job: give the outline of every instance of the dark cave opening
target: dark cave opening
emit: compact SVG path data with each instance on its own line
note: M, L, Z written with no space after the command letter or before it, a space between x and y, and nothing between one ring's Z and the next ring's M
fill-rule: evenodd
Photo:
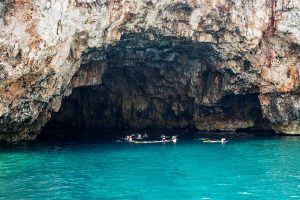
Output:
M59 136L63 138L81 138L82 136L108 138L112 139L125 134L126 132L137 131L147 132L153 134L159 134L159 132L181 132L181 134L192 133L197 132L219 134L223 132L250 133L258 132L264 134L269 131L268 122L263 119L260 106L258 99L258 94L236 95L227 95L217 104L212 106L198 105L194 103L194 99L187 99L184 97L173 96L175 97L160 98L151 96L146 96L135 98L118 93L113 94L102 85L76 88L71 95L63 100L61 108L58 113L53 113L52 117L44 129L40 137L50 138Z
M148 35L133 35L124 37L116 46L110 46L105 49L91 49L83 56L81 68L73 78L72 83L73 91L71 95L63 99L60 111L52 114L51 119L43 129L42 137L51 130L76 130L80 132L87 130L158 130L162 129L191 130L214 132L237 132L259 130L270 130L268 123L263 118L257 90L253 90L239 94L235 94L236 85L232 85L234 74L218 68L220 60L212 45L205 43L196 43L169 37L160 38L152 34ZM242 90L256 87L242 83L237 86ZM107 131L109 136L113 131Z

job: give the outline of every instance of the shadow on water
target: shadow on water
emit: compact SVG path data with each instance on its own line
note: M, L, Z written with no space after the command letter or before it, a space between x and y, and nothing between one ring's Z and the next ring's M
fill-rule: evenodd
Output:
M241 132L207 132L190 130L176 129L155 129L133 130L104 129L50 129L42 132L37 138L37 142L49 141L70 142L89 143L93 143L112 142L123 138L127 135L135 134L136 135L140 133L142 135L146 133L148 134L151 140L159 139L161 135L174 136L172 135L178 136L180 140L189 140L202 138L215 139L219 139L223 138L230 139L236 139L251 138L255 137L260 138L268 138L279 137L273 132L261 131L251 132L247 131Z
M276 135L272 132L206 132L182 130L172 130L168 129L150 130L151 129L143 130L124 130L102 129L88 129L84 130L76 129L56 129L54 130L50 130L44 131L39 135L35 141L23 142L16 144L0 144L0 150L8 149L21 150L27 149L36 150L45 148L48 149L54 149L60 147L65 147L83 145L99 145L103 144L107 145L116 143L116 141L120 140L127 135L133 134L137 135L139 133L143 134L147 132L150 141L156 140L160 140L162 134L169 136L177 135L180 143L200 142L204 139L215 140L220 140L221 138L225 138L231 142L243 142L253 140L266 140L279 139L291 141L299 141L300 137L289 137Z

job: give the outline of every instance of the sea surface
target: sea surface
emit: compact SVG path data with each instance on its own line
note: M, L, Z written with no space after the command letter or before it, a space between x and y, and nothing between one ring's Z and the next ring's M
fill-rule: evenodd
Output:
M176 199L180 200L189 199L283 199L300 199L300 137L272 137L268 138L256 137L236 138L223 145L219 143L204 143L198 140L190 139L179 140L177 144L135 144L97 141L89 142L58 142L25 144L16 146L0 147L0 199L6 200L25 199L116 199L149 199L153 200L166 199Z

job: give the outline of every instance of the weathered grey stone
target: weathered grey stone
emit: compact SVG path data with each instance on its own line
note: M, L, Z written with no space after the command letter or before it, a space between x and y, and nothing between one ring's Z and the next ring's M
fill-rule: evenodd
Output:
M69 95L72 88L72 78L79 70L83 52L89 49L103 49L112 47L120 40L126 42L126 38L122 37L131 33L142 33L151 29L147 40L156 41L156 33L160 38L169 36L179 40L184 39L190 40L196 44L208 44L219 57L208 61L231 83L222 88L222 92L232 92L236 94L247 94L252 90L259 91L263 112L273 125L285 124L287 117L271 117L270 113L277 116L279 112L269 111L267 103L263 97L272 94L284 94L286 98L299 92L299 54L300 36L299 19L300 2L296 0L253 0L249 1L241 0L182 1L178 0L131 0L127 1L77 0L64 1L46 0L12 0L10 1L0 1L0 112L0 140L18 140L34 138L40 129L50 118L51 112L57 110L56 106L51 106L52 102L58 105L53 99L65 95ZM143 51L145 55L136 52L126 53L125 65L130 66L137 61L142 63L151 53L152 47L147 47L148 51ZM167 57L156 53L155 59L173 63L177 55L171 54ZM191 53L190 58L181 58L179 62L193 64L197 54ZM166 46L173 48L169 40L161 40L160 47L166 51L170 51ZM198 81L195 72L194 86L201 85L201 76ZM209 103L210 99L196 97L197 101ZM89 84L100 84L101 82L86 78ZM212 93L216 101L223 95ZM78 86L82 86L85 81L77 80ZM300 118L293 118L293 123L298 122ZM281 132L289 133L286 126ZM190 91L196 96L197 90Z

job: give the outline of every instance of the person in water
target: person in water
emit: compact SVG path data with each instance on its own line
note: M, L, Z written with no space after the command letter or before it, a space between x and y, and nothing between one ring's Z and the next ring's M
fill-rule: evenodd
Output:
M142 140L143 139L141 134L138 134L136 138L138 140Z
M225 140L227 139L223 138L219 141L223 144L227 141Z
M174 144L175 143L177 142L177 137L176 136L172 136L172 140Z
M166 138L165 135L162 135L161 137L162 139L161 140L162 142L166 142Z
M128 139L128 142L133 142L132 135L130 135Z

